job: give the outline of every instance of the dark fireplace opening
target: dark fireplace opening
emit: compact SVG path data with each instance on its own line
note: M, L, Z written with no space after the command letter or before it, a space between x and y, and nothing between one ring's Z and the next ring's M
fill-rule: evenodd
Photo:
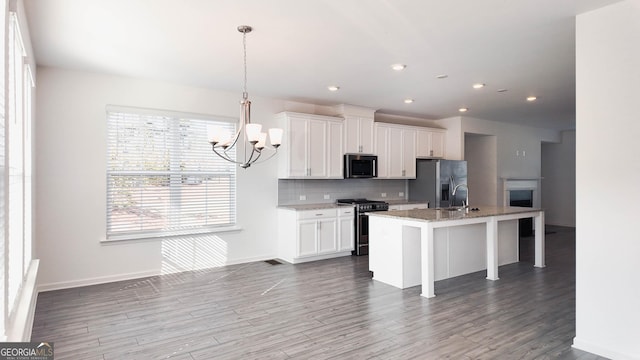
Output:
M525 207L533 207L533 190L510 190L510 206ZM519 236L524 237L533 236L533 218L526 218L524 219L519 219Z

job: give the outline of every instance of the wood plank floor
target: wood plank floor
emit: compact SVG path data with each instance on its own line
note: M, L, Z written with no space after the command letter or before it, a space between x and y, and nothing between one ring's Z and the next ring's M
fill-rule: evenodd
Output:
M402 290L371 280L366 257L347 257L296 265L257 262L199 271L49 292L39 294L32 337L33 341L54 341L56 360L67 359L329 359L604 359L570 347L575 331L575 228L547 227L547 268L539 269L532 266L532 239L524 239L522 262L501 267L498 281L488 281L482 272L436 282L436 298L428 299L419 296L420 287Z

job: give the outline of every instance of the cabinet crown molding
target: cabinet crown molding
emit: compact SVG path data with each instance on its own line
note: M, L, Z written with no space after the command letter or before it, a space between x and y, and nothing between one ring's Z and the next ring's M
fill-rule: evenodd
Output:
M349 116L364 117L373 118L376 110L374 109L356 106L345 104L335 105L334 109L336 110L337 114L344 117Z

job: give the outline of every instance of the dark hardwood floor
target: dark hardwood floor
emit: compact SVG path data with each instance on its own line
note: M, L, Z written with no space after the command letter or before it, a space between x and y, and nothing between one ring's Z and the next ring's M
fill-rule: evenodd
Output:
M533 268L530 254L532 238L524 239L522 261L499 268L500 281L488 281L482 272L436 282L436 298L427 299L420 296L420 287L402 290L371 280L366 257L347 257L296 265L261 262L43 293L39 294L32 337L33 341L54 341L56 359L327 359L604 359L570 348L575 332L575 228L548 227L546 239L546 269Z

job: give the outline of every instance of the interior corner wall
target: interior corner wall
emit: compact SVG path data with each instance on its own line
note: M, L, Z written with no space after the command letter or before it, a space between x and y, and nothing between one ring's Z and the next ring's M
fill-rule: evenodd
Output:
M640 359L640 313L639 309L640 289L638 285L640 243L638 235L638 213L634 206L640 198L640 162L638 158L638 135L640 131L640 116L635 106L640 98L638 87L640 78L640 0L627 0L577 16L576 25L576 197L576 331L574 347L613 359Z
M467 162L469 193L470 197L469 201L471 205L480 204L493 205L497 205L497 191L498 187L497 180L497 171L496 136L467 134L464 137L465 159Z
M502 186L502 178L539 178L541 174L541 143L547 141L559 142L559 134L558 130L538 128L481 119L468 117L462 117L461 134L491 135L495 137L495 159L487 159L488 164L496 163L496 204L503 205L504 192ZM539 203L539 199L534 200L534 204ZM474 175L469 171L469 177Z
M575 159L576 135L576 131L564 131L562 134L562 141L559 143L542 143L542 206L545 210L545 223L553 225L575 227L576 196L575 192L576 180Z
M235 263L274 258L277 247L277 162L266 162L247 169L237 169L237 221L241 231L189 237L104 243L106 235L106 104L217 115L238 118L238 94L153 81L45 67L39 67L37 75L37 97L36 158L35 167L38 174L35 184L38 205L36 209L36 257L40 258L40 290L63 288L186 270L193 270ZM254 98L252 115L266 126L285 105L282 101Z

